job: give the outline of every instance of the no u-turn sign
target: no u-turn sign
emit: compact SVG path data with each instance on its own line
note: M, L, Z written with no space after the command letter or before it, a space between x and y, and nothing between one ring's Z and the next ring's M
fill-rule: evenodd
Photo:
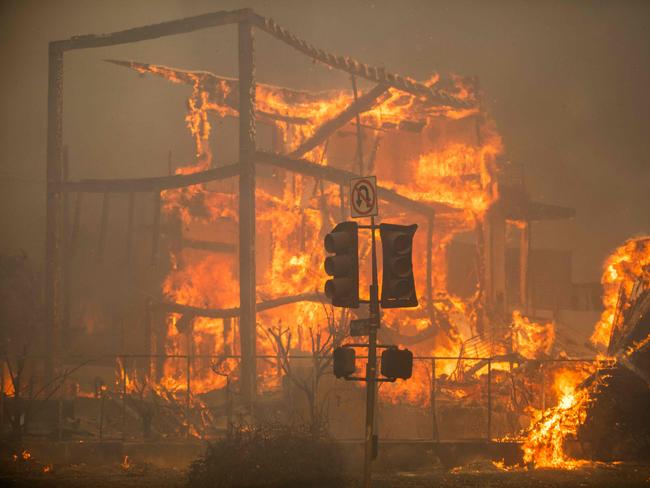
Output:
M376 181L376 176L365 176L367 177L353 178L350 181L350 197L351 217L356 218L369 217L378 215L378 203Z

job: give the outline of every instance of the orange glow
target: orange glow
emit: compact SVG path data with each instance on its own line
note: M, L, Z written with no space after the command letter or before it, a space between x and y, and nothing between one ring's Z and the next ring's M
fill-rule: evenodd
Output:
M519 310L514 310L512 316L512 323L511 334L513 351L517 352L527 359L534 359L550 353L555 339L555 328L553 323L540 324L530 321L528 317L524 317Z
M383 326L406 335L429 334L429 338L415 346L416 355L458 355L462 343L475 335L478 295L466 301L450 294L446 287L446 248L456 234L474 229L499 194L494 177L496 156L502 151L502 144L493 122L476 108L459 110L433 104L422 98L390 88L372 108L361 114L367 161L374 150L373 171L381 185L413 200L438 209L433 227L432 286L434 301L429 307L424 296L426 278L426 230L418 232L414 246L415 281L420 292L420 307L411 311L386 310ZM258 241L257 301L321 291L324 281L322 237L339 220L340 186L289 172L282 174L272 188L260 181L256 189L256 218ZM257 83L256 104L258 124L272 127L274 133L273 151L288 154L316 133L318 128L344 110L354 100L352 90L332 90L313 93ZM171 252L171 270L161 286L166 301L202 308L226 309L239 307L238 254L174 248ZM148 73L192 86L185 122L195 145L195 159L175 171L180 175L206 170L214 164L209 141L212 128L209 118L237 116L238 82L234 80L200 72L189 72L160 66L125 63L141 73ZM204 240L204 235L235 235L238 224L238 198L218 183L163 191L163 208L169 219L178 219L185 231ZM177 313L167 316L166 354L239 355L238 320L197 317L185 325ZM274 355L274 344L262 330L280 326L291 331L293 352L311 353L310 331L319 330L326 334L330 311L322 303L306 301L258 312L257 352L261 355ZM302 157L315 163L353 171L356 144L354 120ZM428 404L432 370L427 362L416 362L413 379L381 387L380 394L382 401ZM191 374L192 393L201 393L225 386L226 377L214 373L207 361L195 360ZM175 392L187 388L185 359L166 360L159 385ZM258 374L261 391L281 385L274 361L258 361ZM361 295L367 295L370 248L366 233L360 233ZM476 89L457 76L448 89L461 99L476 101ZM382 213L388 221L422 218L381 201ZM240 373L237 359L220 361L220 367L236 379ZM455 361L439 361L435 375L451 374L456 366ZM429 315L431 309L450 324L445 334ZM435 74L426 83L434 87L441 79Z
M603 300L604 310L592 336L591 340L595 345L608 346L613 327L618 326L621 316L619 306L625 307L626 303L629 299L637 282L650 283L650 237L646 236L628 240L608 257L603 266L601 281L603 288Z
M565 441L575 435L578 427L585 419L587 406L590 400L590 393L601 379L595 382L589 388L578 386L594 369L585 368L576 370L563 369L556 373L553 384L553 392L557 399L557 405L544 411L535 409L531 411L532 419L523 448L525 461L539 467L557 467L571 469L584 465L585 461L572 459L565 451ZM601 282L603 286L603 302L605 309L596 325L591 340L597 345L608 346L613 327L618 326L620 309L629 306L630 300L650 282L650 237L643 237L629 240L619 247L605 260ZM634 344L623 354L629 354L641 344ZM600 361L609 359L601 356Z

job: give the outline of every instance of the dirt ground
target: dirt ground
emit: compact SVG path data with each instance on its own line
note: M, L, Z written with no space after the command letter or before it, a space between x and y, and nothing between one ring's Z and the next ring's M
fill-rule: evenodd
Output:
M405 472L375 472L373 486L380 488L399 487L486 488L543 488L568 488L650 487L650 466L626 465L602 465L570 471L545 469L535 470L518 469L505 471L488 464L466 466L449 471L434 469ZM42 465L20 462L3 463L0 469L0 487L98 487L154 487L169 488L186 486L186 473L180 469L161 468L146 464L134 464L125 468L121 465L109 466L93 466L79 465L57 466ZM361 486L359 480L350 479L347 487L354 488Z

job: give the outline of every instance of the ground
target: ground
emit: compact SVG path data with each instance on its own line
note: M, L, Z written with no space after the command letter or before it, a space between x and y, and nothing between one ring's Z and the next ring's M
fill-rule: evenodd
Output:
M375 473L373 485L378 488L400 487L409 488L429 487L454 488L474 487L479 488L540 488L544 487L563 488L605 488L650 487L650 466L616 464L577 469L572 471L543 469L537 470L518 469L506 472L484 462L451 470L431 469L407 472ZM83 465L55 466L48 472L43 472L43 466L26 466L20 463L3 463L0 474L0 486L5 487L108 487L154 487L169 488L186 486L186 475L183 469L167 469L145 464L134 464L126 468L119 465L95 467ZM359 481L351 479L348 486L352 488L360 487Z

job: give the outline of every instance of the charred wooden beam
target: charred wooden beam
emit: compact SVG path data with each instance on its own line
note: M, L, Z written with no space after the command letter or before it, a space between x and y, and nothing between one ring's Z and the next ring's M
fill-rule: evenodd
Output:
M217 309L196 307L174 303L159 303L158 308L167 313L174 313L187 314L193 316L222 319L235 318L240 317L240 307L233 308ZM305 293L296 295L262 301L255 304L255 308L257 312L268 310L290 304L302 302L322 302L322 296L316 293Z
M74 182L61 182L55 186L58 191L71 192L102 193L154 192L163 190L179 188L229 178L239 175L240 167L237 163L225 166L189 174L181 174L159 177L151 177L128 179L90 179Z
M198 240L192 239L183 239L182 243L183 247L200 250L210 251L220 253L237 253L237 244L228 243L222 242L218 242Z
M286 156L260 151L255 152L255 158L258 163L272 165L283 168L287 170L316 178L320 178L341 185L347 185L350 178L359 176L357 174L341 169L330 166L319 165L304 159L296 159ZM384 200L393 203L411 211L427 216L431 215L437 212L443 213L456 212L457 210L451 207L441 203L422 203L401 195L396 191L380 186L378 189L379 197Z
M210 101L218 105L227 107L237 114L239 109L238 102L239 80L232 78L217 75L208 71L196 70L187 70L154 64L125 60L105 59L106 62L135 70L142 74L150 74L163 77L174 82L178 82L193 86L198 82L202 89L208 92L211 97ZM306 125L311 123L310 119L296 116L290 116L282 113L257 110L256 115L260 122L268 122L279 121L299 125ZM259 83L257 87L262 87L269 91L280 95L289 100L295 100L313 97L317 94Z
M295 150L289 155L292 157L300 157L313 149L326 140L339 129L345 125L360 114L370 109L379 102L381 97L386 95L388 88L387 84L379 84L367 93L357 99L353 102L341 112L318 127L313 136L305 141Z
M246 402L253 403L257 393L256 354L256 261L255 244L256 240L255 201L256 174L255 167L255 101L256 89L254 77L254 49L253 26L249 21L243 21L238 24L238 42L239 100L239 163L240 167L239 186L239 281L240 303L240 339L242 359L241 366L241 393Z
M220 11L138 27L106 34L75 36L69 39L55 42L56 47L61 50L69 50L104 47L141 41L154 39L167 36L187 33L199 30L238 22L248 17L249 13L248 8L230 11Z
M520 304L524 311L528 313L529 305L529 298L528 294L529 288L529 267L531 238L531 225L529 222L525 222L523 227L520 229L519 256L519 278Z
M387 83L391 86L405 92L418 96L423 96L434 103L457 108L474 108L474 103L462 100L436 88L417 82L410 78L386 71L383 67L372 67L348 57L336 56L319 49L307 43L280 26L271 19L252 13L252 18L256 26L289 45L300 52L318 61L356 76L380 83Z

